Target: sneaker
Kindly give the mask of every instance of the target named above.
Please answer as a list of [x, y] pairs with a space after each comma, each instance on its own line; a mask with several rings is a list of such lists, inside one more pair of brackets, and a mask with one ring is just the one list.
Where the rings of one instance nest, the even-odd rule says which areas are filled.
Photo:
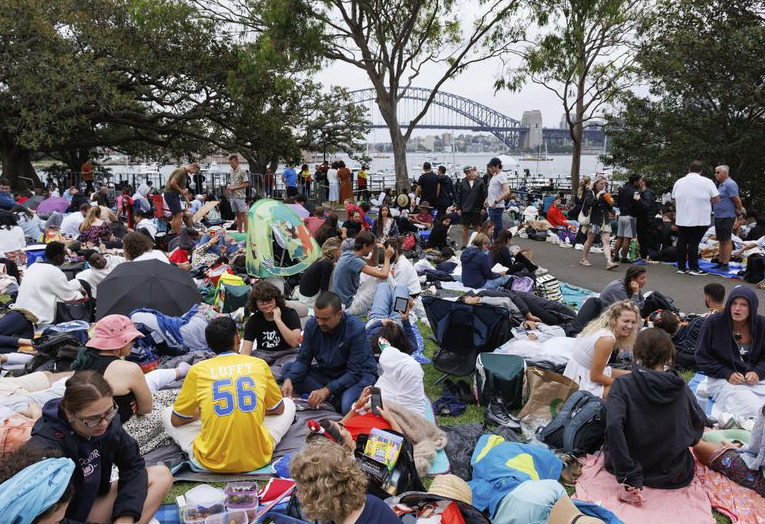
[[603, 253], [603, 248], [595, 246], [596, 247], [592, 247], [590, 250], [591, 253]]
[[578, 243], [574, 245], [574, 249], [580, 251], [584, 250], [583, 249], [583, 244]]
[[571, 248], [573, 247], [572, 244], [564, 242], [559, 244], [559, 247], [564, 248]]
[[515, 417], [508, 413], [501, 399], [497, 398], [493, 398], [490, 402], [486, 410], [485, 420], [490, 424], [495, 425], [502, 426], [517, 432], [521, 432], [521, 425], [519, 420]]
[[679, 269], [675, 272], [677, 272], [677, 274], [688, 274], [689, 272], [689, 270], [687, 269]]
[[540, 267], [539, 266], [535, 272], [536, 277], [537, 276], [541, 276], [549, 273], [549, 272], [546, 268]]
[[688, 274], [696, 276], [701, 276], [708, 275], [708, 272], [705, 271], [700, 269], [692, 269], [688, 271]]

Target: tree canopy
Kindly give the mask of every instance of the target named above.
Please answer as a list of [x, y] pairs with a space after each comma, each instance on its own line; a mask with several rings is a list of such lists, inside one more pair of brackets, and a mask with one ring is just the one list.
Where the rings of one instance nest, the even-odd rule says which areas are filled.
[[675, 180], [686, 173], [689, 162], [699, 158], [712, 168], [718, 164], [729, 164], [732, 176], [739, 184], [746, 204], [765, 205], [765, 192], [754, 190], [765, 182], [765, 158], [760, 151], [765, 139], [765, 38], [765, 9], [759, 0], [662, 0], [642, 28], [643, 41], [637, 57], [644, 81], [651, 89], [647, 96], [628, 94], [624, 96], [618, 112], [612, 115], [608, 133], [613, 139], [611, 163], [652, 176], [661, 188], [670, 188]]
[[[269, 162], [298, 154], [303, 118], [326, 110], [335, 114], [349, 108], [339, 95], [325, 92], [318, 84], [294, 80], [295, 68], [273, 59], [272, 44], [267, 39], [238, 39], [218, 30], [219, 23], [201, 15], [196, 6], [179, 0], [57, 0], [41, 3], [30, 0], [9, 0], [0, 13], [0, 112], [5, 116], [0, 123], [0, 150], [4, 176], [36, 178], [29, 159], [37, 152], [64, 159], [75, 171], [96, 147], [107, 147], [133, 155], [170, 158], [201, 157], [213, 149], [237, 150], [249, 159], [261, 158]], [[342, 116], [363, 129], [356, 110]], [[322, 97], [323, 105], [313, 108], [308, 102]]]

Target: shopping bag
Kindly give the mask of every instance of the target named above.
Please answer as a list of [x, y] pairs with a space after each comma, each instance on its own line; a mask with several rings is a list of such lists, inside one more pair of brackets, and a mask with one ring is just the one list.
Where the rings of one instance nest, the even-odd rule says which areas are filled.
[[535, 421], [535, 425], [544, 425], [551, 421], [557, 415], [558, 411], [572, 393], [578, 390], [578, 386], [576, 382], [555, 372], [536, 367], [529, 367], [526, 372], [526, 403], [518, 414], [519, 418], [527, 422]]

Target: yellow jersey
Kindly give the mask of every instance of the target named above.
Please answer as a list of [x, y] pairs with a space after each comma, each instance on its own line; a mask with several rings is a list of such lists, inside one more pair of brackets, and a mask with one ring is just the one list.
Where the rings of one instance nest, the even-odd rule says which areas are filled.
[[194, 417], [198, 408], [202, 428], [193, 445], [195, 458], [203, 467], [211, 471], [225, 473], [239, 473], [252, 471], [270, 463], [274, 445], [272, 437], [264, 425], [265, 412], [278, 408], [282, 401], [282, 394], [266, 362], [257, 358], [231, 352], [197, 363], [191, 367], [173, 407], [173, 411], [178, 417], [189, 419]]

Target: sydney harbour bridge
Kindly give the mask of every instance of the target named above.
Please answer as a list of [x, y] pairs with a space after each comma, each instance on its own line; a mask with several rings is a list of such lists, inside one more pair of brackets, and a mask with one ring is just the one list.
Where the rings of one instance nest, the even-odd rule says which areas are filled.
[[[570, 138], [569, 129], [551, 128], [543, 128], [541, 122], [541, 112], [531, 111], [524, 114], [523, 122], [503, 114], [485, 105], [455, 94], [438, 91], [426, 115], [417, 125], [418, 129], [460, 130], [491, 133], [509, 148], [514, 149], [520, 148], [533, 149], [548, 141], [562, 141]], [[431, 90], [422, 88], [413, 87], [408, 89], [398, 104], [398, 116], [402, 126], [406, 126], [419, 112], [431, 94]], [[358, 104], [369, 104], [371, 116], [375, 114], [376, 94], [375, 89], [369, 88], [350, 92], [353, 101]], [[593, 146], [603, 145], [604, 135], [601, 126], [585, 128], [583, 139]], [[388, 128], [382, 119], [373, 117], [371, 128]]]

